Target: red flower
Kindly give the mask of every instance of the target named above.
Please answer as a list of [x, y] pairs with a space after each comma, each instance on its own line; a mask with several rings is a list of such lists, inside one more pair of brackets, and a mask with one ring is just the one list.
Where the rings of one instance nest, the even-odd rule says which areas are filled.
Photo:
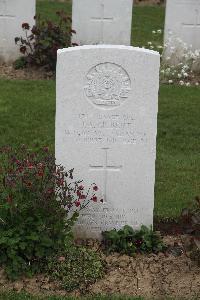
[[49, 148], [48, 147], [44, 147], [43, 150], [45, 152], [49, 152]]
[[86, 199], [86, 195], [81, 195], [80, 198], [82, 200]]
[[20, 167], [16, 170], [20, 173], [22, 173], [24, 169], [22, 166]]
[[51, 189], [48, 189], [47, 193], [50, 194], [52, 194], [54, 192], [53, 188], [49, 188]]
[[27, 46], [21, 46], [20, 48], [20, 52], [24, 54], [25, 54], [27, 48], [25, 47]]
[[61, 179], [57, 181], [57, 185], [59, 186], [63, 186], [64, 185], [64, 181], [65, 180]]
[[43, 177], [44, 173], [45, 172], [39, 171], [37, 175], [40, 177]]
[[33, 169], [35, 167], [33, 165], [29, 164], [28, 165], [28, 169]]
[[98, 191], [98, 187], [95, 185], [93, 188], [94, 191]]
[[32, 185], [32, 183], [31, 182], [27, 182], [26, 185], [26, 186], [30, 188]]
[[81, 197], [81, 195], [82, 195], [80, 191], [78, 189], [77, 194], [78, 195], [76, 196]]
[[77, 188], [80, 190], [84, 190], [84, 186], [82, 185]]
[[139, 239], [135, 241], [135, 243], [136, 247], [140, 247], [142, 245], [143, 241], [142, 239]]
[[94, 196], [90, 199], [94, 202], [97, 202], [97, 198], [98, 197]]
[[75, 206], [78, 207], [80, 206], [80, 201], [75, 201]]
[[23, 29], [28, 30], [30, 29], [30, 25], [27, 23], [23, 23], [22, 26]]
[[15, 161], [17, 165], [20, 165], [22, 163], [20, 161], [16, 159]]

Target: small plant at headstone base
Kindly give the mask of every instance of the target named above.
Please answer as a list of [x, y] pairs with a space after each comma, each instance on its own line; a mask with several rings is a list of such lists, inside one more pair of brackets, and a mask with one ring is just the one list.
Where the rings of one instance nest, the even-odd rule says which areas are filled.
[[183, 244], [185, 249], [186, 254], [200, 266], [200, 197], [196, 196], [198, 197], [195, 197], [195, 203], [188, 208], [183, 209], [181, 214], [181, 218], [180, 220], [183, 225], [186, 232], [186, 234], [183, 240]]
[[49, 257], [47, 264], [46, 270], [52, 280], [56, 280], [56, 282], [59, 282], [61, 288], [63, 288], [68, 291], [71, 291], [75, 289], [79, 289], [83, 293], [87, 292], [87, 287], [98, 279], [102, 278], [104, 274], [104, 264], [102, 259], [98, 253], [92, 249], [87, 248], [82, 246], [72, 244], [67, 247], [67, 251], [59, 253], [53, 257]]
[[13, 64], [15, 70], [22, 69], [26, 67], [27, 63], [27, 62], [25, 57], [20, 57], [20, 58], [16, 60]]
[[138, 253], [157, 253], [165, 250], [166, 248], [162, 240], [161, 236], [159, 232], [154, 232], [152, 229], [142, 225], [140, 230], [134, 230], [131, 226], [125, 225], [122, 229], [118, 230], [115, 229], [108, 231], [103, 232], [103, 244], [107, 252], [118, 252], [122, 254], [126, 254], [132, 256]]
[[75, 45], [76, 44], [71, 44], [71, 36], [76, 33], [71, 27], [71, 18], [66, 15], [63, 11], [56, 12], [59, 20], [55, 23], [49, 20], [41, 20], [40, 16], [35, 18], [36, 20], [36, 26], [35, 24], [31, 30], [29, 23], [23, 23], [22, 28], [25, 33], [25, 37], [15, 37], [15, 43], [19, 45], [20, 51], [23, 56], [15, 62], [14, 67], [15, 65], [17, 69], [27, 65], [33, 66], [44, 67], [48, 70], [55, 71], [56, 67], [57, 55], [57, 50]]
[[[200, 85], [199, 77], [200, 75], [200, 49], [193, 51], [191, 47], [186, 45], [180, 38], [172, 38], [175, 40], [170, 39], [164, 46], [160, 45], [159, 41], [159, 37], [162, 33], [162, 29], [152, 30], [153, 37], [152, 41], [150, 41], [143, 47], [148, 49], [158, 51], [161, 56], [160, 79], [161, 82], [167, 84], [171, 84], [175, 83], [180, 85], [189, 87], [192, 84], [198, 86]], [[167, 48], [168, 55], [164, 59], [162, 58]], [[177, 64], [168, 63], [168, 61], [177, 61], [178, 59], [179, 63]], [[171, 44], [175, 44], [178, 48], [171, 46]]]
[[98, 187], [93, 183], [88, 189], [84, 188], [82, 181], [75, 181], [73, 178], [73, 170], [65, 171], [62, 166], [56, 165], [54, 156], [50, 154], [47, 147], [36, 152], [32, 151], [23, 146], [18, 149], [13, 149], [10, 147], [4, 147], [0, 148], [0, 265], [4, 267], [8, 277], [12, 279], [16, 279], [21, 275], [32, 275], [41, 269], [49, 256], [53, 255], [59, 251], [64, 250], [71, 241], [72, 237], [71, 230], [78, 217], [80, 210], [87, 207], [89, 203], [98, 201], [96, 194]]

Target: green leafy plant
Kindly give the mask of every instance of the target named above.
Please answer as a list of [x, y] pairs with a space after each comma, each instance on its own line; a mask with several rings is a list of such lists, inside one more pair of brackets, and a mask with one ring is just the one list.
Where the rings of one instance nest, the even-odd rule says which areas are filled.
[[26, 58], [25, 57], [21, 57], [19, 58], [13, 63], [14, 67], [16, 70], [21, 69], [23, 69], [27, 64]]
[[98, 279], [102, 277], [104, 273], [104, 265], [102, 260], [98, 254], [93, 250], [82, 246], [78, 246], [71, 244], [71, 246], [67, 248], [67, 251], [63, 252], [59, 255], [53, 256], [55, 257], [50, 257], [47, 266], [47, 271], [52, 279], [57, 280], [62, 284], [60, 285], [68, 291], [71, 291], [78, 288], [83, 291], [86, 289], [89, 284], [94, 283]]
[[[31, 30], [29, 23], [23, 23], [22, 28], [25, 32], [25, 37], [15, 37], [15, 43], [19, 45], [20, 51], [24, 56], [23, 65], [32, 65], [41, 67], [42, 66], [46, 67], [49, 70], [55, 70], [56, 66], [57, 56], [57, 49], [69, 47], [76, 44], [71, 44], [71, 36], [76, 33], [71, 27], [71, 18], [66, 15], [63, 11], [56, 12], [58, 18], [58, 22], [54, 23], [49, 20], [41, 20], [40, 16], [36, 17], [36, 26], [35, 24]], [[22, 66], [21, 62], [18, 61], [15, 65], [18, 67]]]
[[150, 253], [152, 252], [157, 253], [164, 250], [165, 246], [159, 233], [152, 230], [152, 229], [142, 225], [140, 230], [133, 230], [133, 228], [127, 225], [118, 231], [115, 229], [103, 232], [103, 234], [105, 249], [109, 252], [117, 252], [133, 256], [137, 253]]
[[81, 181], [73, 181], [73, 170], [65, 171], [63, 167], [55, 164], [55, 158], [48, 151], [48, 147], [35, 152], [28, 150], [24, 145], [20, 148], [15, 150], [9, 147], [0, 148], [0, 263], [5, 267], [8, 277], [15, 279], [20, 275], [26, 274], [30, 275], [36, 272], [40, 267], [48, 256], [52, 255], [59, 250], [65, 248], [67, 240], [71, 238], [71, 230], [79, 215], [79, 211], [87, 206], [90, 201], [97, 202], [97, 198], [96, 193], [98, 188], [94, 183], [86, 190]]
[[195, 203], [191, 205], [191, 207], [183, 209], [182, 211], [181, 218], [180, 220], [184, 227], [187, 235], [184, 239], [184, 244], [186, 253], [190, 256], [190, 258], [196, 261], [199, 266], [200, 266], [200, 198], [197, 196], [195, 199]]

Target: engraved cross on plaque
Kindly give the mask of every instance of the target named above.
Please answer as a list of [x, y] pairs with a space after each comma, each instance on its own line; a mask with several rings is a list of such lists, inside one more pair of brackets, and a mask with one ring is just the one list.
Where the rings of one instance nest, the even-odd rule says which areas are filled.
[[[3, 24], [2, 28], [3, 26], [3, 33], [2, 31], [3, 37], [3, 41], [6, 42], [6, 31], [7, 21], [10, 19], [12, 19], [16, 17], [15, 15], [11, 14], [10, 15], [7, 11], [7, 2], [6, 0], [2, 0], [0, 4], [0, 22], [1, 20]], [[14, 41], [13, 42], [14, 44]]]
[[93, 21], [100, 22], [100, 43], [104, 43], [104, 23], [106, 22], [110, 22], [114, 20], [114, 18], [112, 17], [105, 17], [105, 7], [104, 3], [101, 3], [101, 13], [100, 17], [92, 17], [91, 20]]
[[122, 169], [122, 165], [110, 165], [108, 162], [108, 152], [109, 148], [102, 148], [102, 149], [104, 152], [104, 164], [102, 165], [90, 165], [90, 170], [95, 171], [103, 171], [104, 180], [103, 186], [103, 199], [105, 204], [107, 201], [107, 191], [108, 173], [110, 171], [120, 171]]
[[185, 23], [187, 22], [182, 23], [184, 30], [189, 29], [193, 29], [194, 38], [194, 42], [199, 38], [200, 32], [200, 25], [199, 10], [197, 7], [195, 10], [195, 18], [194, 22], [189, 22]]

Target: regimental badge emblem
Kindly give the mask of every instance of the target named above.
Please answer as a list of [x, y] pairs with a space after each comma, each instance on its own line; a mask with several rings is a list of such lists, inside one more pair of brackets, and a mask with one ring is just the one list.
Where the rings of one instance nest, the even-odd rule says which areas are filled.
[[122, 105], [129, 96], [131, 89], [131, 83], [130, 78], [127, 72], [119, 65], [110, 62], [106, 62], [97, 65], [90, 69], [86, 76], [85, 93], [88, 99], [98, 106], [104, 108], [110, 108]]

